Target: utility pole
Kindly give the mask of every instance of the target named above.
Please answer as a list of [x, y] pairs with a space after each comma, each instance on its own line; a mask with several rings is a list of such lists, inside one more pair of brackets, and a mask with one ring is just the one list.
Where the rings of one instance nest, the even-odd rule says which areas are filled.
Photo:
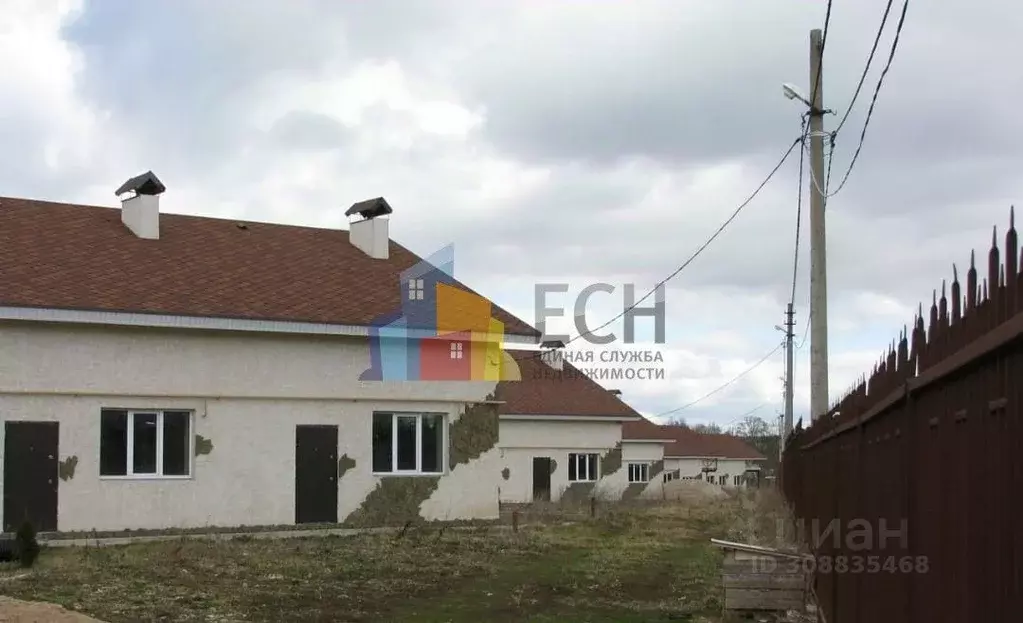
[[784, 422], [780, 444], [783, 451], [785, 442], [793, 427], [793, 407], [794, 385], [793, 373], [794, 329], [794, 311], [793, 304], [789, 302], [786, 312], [785, 330], [786, 338], [786, 362], [785, 385], [785, 401]]
[[810, 195], [811, 262], [810, 289], [810, 324], [811, 422], [827, 413], [829, 401], [828, 372], [828, 358], [826, 242], [824, 180], [823, 103], [821, 29], [813, 29], [810, 34], [810, 62], [811, 100], [809, 134], [811, 166]]

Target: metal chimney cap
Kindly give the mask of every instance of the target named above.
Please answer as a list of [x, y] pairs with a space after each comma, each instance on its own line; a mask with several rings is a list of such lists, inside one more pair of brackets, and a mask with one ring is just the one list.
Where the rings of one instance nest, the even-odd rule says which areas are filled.
[[166, 187], [156, 176], [151, 170], [144, 173], [128, 179], [124, 184], [115, 191], [115, 195], [119, 196], [128, 192], [134, 192], [139, 195], [158, 195], [166, 191]]

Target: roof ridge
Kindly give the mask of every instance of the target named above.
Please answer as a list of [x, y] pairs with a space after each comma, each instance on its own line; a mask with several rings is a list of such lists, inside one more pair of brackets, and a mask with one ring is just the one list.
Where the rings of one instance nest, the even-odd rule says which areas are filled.
[[[245, 218], [214, 216], [164, 211], [161, 209], [160, 214], [161, 218], [166, 217], [177, 219], [195, 219], [205, 221], [213, 221], [233, 224], [241, 222], [250, 225], [261, 225], [317, 231], [350, 232], [349, 228], [295, 224]], [[22, 202], [28, 207], [32, 207], [32, 204], [45, 204], [49, 206], [115, 211], [120, 212], [121, 208], [116, 206], [105, 206], [26, 198], [0, 196], [0, 208], [4, 201], [11, 201]], [[390, 243], [401, 245], [391, 238]]]

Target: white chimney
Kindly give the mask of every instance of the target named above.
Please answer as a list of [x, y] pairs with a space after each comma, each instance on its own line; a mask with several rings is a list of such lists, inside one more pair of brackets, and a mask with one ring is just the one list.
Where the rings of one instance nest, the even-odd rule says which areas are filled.
[[134, 194], [122, 200], [122, 221], [138, 238], [155, 240], [159, 239], [159, 195], [167, 189], [150, 170], [143, 174], [129, 179], [114, 193], [119, 196], [129, 192]]
[[351, 217], [356, 215], [362, 219], [349, 223], [349, 239], [353, 245], [374, 259], [389, 259], [389, 218], [381, 218], [394, 212], [383, 196], [353, 204], [346, 212], [346, 216]]
[[541, 353], [541, 361], [551, 368], [557, 370], [563, 370], [564, 358], [563, 351], [564, 343], [560, 341], [544, 341], [540, 347], [544, 349]]

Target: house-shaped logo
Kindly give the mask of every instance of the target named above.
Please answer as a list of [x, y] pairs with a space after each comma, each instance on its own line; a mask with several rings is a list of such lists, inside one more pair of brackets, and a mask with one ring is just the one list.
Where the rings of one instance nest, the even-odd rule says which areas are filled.
[[401, 309], [374, 319], [370, 329], [371, 351], [371, 367], [360, 376], [361, 381], [498, 381], [521, 380], [518, 364], [503, 349], [504, 323], [493, 317], [490, 301], [461, 287], [454, 278], [454, 253], [451, 244], [400, 274], [398, 287], [401, 295]]

